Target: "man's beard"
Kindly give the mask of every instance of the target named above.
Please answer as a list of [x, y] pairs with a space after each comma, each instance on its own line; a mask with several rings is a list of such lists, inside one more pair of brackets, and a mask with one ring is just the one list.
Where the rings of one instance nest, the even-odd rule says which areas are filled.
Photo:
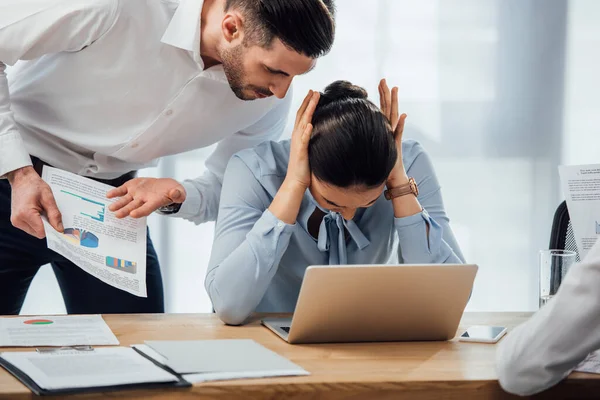
[[247, 92], [257, 92], [269, 97], [273, 94], [269, 90], [253, 85], [248, 85], [244, 84], [243, 59], [244, 52], [242, 43], [235, 47], [221, 52], [221, 58], [224, 71], [231, 89], [236, 96], [237, 97], [242, 100], [254, 100], [257, 98], [255, 94], [250, 94]]

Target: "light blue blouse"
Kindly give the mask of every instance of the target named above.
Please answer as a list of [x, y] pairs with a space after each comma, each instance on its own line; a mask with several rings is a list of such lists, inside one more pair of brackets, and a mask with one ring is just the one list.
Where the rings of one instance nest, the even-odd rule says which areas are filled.
[[[286, 175], [289, 156], [290, 141], [266, 142], [252, 149], [245, 150], [235, 155], [228, 164], [224, 179], [212, 252], [205, 282], [205, 287], [220, 318], [227, 324], [241, 324], [253, 312], [293, 312], [306, 268], [311, 265], [360, 264], [382, 264], [393, 262], [416, 264], [445, 263], [463, 263], [464, 259], [452, 232], [443, 205], [440, 187], [429, 157], [417, 141], [408, 140], [403, 142], [403, 160], [407, 174], [415, 179], [419, 187], [419, 200], [424, 209], [421, 213], [403, 218], [395, 218], [392, 203], [381, 196], [371, 207], [358, 210], [353, 220], [345, 221], [339, 213], [326, 212], [316, 240], [308, 233], [307, 224], [317, 205], [308, 189], [304, 196], [296, 222], [293, 226], [280, 221], [268, 209]], [[347, 229], [350, 239], [345, 241], [343, 226]]]

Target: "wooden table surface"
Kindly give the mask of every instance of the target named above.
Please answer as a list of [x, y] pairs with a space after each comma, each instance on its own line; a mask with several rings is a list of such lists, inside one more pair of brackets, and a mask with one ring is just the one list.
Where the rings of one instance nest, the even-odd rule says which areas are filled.
[[[494, 365], [496, 345], [459, 342], [455, 339], [447, 342], [378, 343], [303, 345], [289, 345], [255, 321], [243, 327], [224, 326], [214, 314], [165, 314], [161, 315], [104, 315], [105, 319], [123, 346], [142, 343], [146, 340], [190, 340], [250, 338], [298, 364], [310, 372], [311, 376], [212, 382], [197, 384], [192, 388], [163, 390], [123, 391], [67, 397], [75, 398], [211, 399], [222, 398], [248, 399], [370, 399], [374, 398], [397, 399], [493, 399], [516, 398], [503, 392], [498, 383]], [[600, 376], [589, 374], [574, 374], [565, 382], [535, 398], [600, 398]], [[476, 324], [507, 326], [509, 330], [527, 319], [528, 313], [465, 313], [459, 331]], [[31, 392], [7, 372], [0, 368], [0, 398], [13, 400], [34, 398]]]

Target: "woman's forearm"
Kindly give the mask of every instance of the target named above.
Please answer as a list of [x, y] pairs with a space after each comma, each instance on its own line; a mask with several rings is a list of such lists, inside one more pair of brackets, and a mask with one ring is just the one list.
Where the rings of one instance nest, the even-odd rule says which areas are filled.
[[286, 179], [278, 191], [269, 208], [270, 212], [281, 221], [291, 225], [295, 224], [303, 197], [307, 187], [291, 180]]
[[[244, 229], [250, 224], [243, 217], [236, 219], [237, 215], [230, 215], [226, 213], [220, 215], [223, 225], [232, 225], [237, 223], [239, 227], [217, 235], [205, 282], [205, 287], [219, 316], [225, 323], [235, 325], [241, 324], [254, 311], [266, 292], [278, 268], [279, 263], [289, 243], [294, 227], [283, 223], [268, 211], [266, 211], [253, 224], [251, 230]], [[232, 244], [239, 243], [236, 247]]]
[[[421, 212], [423, 208], [415, 195], [409, 194], [402, 196], [396, 197], [391, 200], [393, 205], [394, 213], [395, 218], [402, 218], [415, 215]], [[402, 176], [390, 178], [387, 183], [388, 189], [408, 184], [409, 180], [408, 176], [402, 174]]]

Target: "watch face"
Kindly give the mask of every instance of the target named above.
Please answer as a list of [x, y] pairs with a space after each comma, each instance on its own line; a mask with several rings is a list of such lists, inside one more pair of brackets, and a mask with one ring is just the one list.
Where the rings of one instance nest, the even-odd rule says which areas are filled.
[[176, 213], [180, 210], [181, 206], [181, 203], [174, 203], [166, 206], [160, 207], [159, 210], [161, 212], [164, 214], [172, 214]]
[[414, 179], [415, 178], [410, 178], [409, 183], [410, 181], [412, 191], [416, 197], [417, 195], [418, 197], [419, 190], [418, 192], [418, 187]]

